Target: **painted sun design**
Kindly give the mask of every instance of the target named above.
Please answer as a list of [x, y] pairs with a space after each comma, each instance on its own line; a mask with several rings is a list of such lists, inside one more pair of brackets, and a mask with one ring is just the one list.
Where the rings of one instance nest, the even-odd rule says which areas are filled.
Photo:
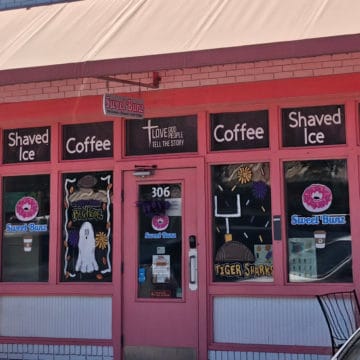
[[237, 173], [238, 179], [238, 180], [241, 184], [245, 184], [251, 181], [252, 177], [252, 172], [250, 168], [246, 166], [244, 167], [240, 167], [240, 168]]
[[103, 250], [107, 247], [108, 243], [108, 240], [106, 234], [104, 232], [100, 232], [96, 234], [96, 247], [97, 247]]

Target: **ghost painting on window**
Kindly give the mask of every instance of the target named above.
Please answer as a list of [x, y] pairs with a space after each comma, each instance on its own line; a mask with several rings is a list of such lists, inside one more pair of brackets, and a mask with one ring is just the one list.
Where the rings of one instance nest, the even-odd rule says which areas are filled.
[[95, 240], [94, 231], [92, 226], [90, 222], [84, 222], [81, 226], [79, 233], [79, 244], [78, 242], [79, 254], [77, 260], [75, 270], [84, 273], [90, 273], [99, 269], [98, 265], [95, 258]]

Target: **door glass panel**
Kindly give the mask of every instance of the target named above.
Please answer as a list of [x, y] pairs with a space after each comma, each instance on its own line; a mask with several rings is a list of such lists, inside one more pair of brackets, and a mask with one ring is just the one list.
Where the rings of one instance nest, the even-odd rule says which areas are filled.
[[139, 186], [138, 200], [137, 204], [138, 210], [138, 297], [143, 298], [182, 298], [182, 213], [181, 184], [165, 183], [160, 184], [142, 185]]
[[287, 222], [289, 281], [294, 282], [312, 281], [333, 282], [352, 282], [351, 257], [351, 243], [347, 163], [345, 159], [338, 160], [322, 160], [292, 161], [284, 163]]
[[214, 257], [214, 282], [261, 281], [273, 281], [273, 275], [271, 208], [270, 169], [269, 163], [236, 163], [238, 164], [218, 165], [212, 166], [213, 231]]

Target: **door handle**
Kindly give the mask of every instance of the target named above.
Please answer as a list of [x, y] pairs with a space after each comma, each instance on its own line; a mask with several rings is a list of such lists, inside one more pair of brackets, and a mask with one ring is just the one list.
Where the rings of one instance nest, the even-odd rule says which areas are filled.
[[282, 241], [281, 240], [281, 216], [279, 215], [274, 215], [273, 218], [273, 226], [274, 240]]
[[197, 280], [197, 267], [196, 260], [197, 260], [195, 255], [191, 255], [189, 259], [190, 261], [190, 284], [196, 284]]
[[194, 235], [190, 235], [189, 238], [189, 289], [193, 291], [197, 290], [198, 284], [198, 267], [196, 242], [196, 238]]

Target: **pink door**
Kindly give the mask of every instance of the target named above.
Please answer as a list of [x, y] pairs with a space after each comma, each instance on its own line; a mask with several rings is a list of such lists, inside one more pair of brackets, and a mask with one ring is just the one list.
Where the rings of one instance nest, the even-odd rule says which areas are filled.
[[198, 297], [196, 205], [196, 183], [195, 170], [190, 168], [180, 169], [147, 171], [125, 172], [124, 183], [124, 237], [123, 252], [124, 256], [123, 289], [123, 339], [125, 359], [198, 359]]

